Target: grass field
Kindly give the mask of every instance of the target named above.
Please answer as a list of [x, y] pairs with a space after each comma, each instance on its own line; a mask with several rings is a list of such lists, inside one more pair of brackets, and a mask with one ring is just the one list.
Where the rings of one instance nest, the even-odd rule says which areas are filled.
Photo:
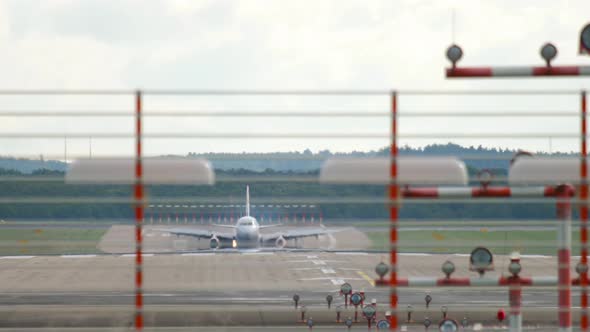
[[[551, 230], [513, 231], [487, 231], [483, 229], [479, 231], [433, 231], [429, 230], [411, 231], [399, 231], [399, 252], [406, 252], [462, 253], [468, 253], [477, 246], [483, 246], [487, 247], [496, 254], [508, 254], [513, 251], [518, 251], [524, 254], [537, 254], [556, 255], [556, 232]], [[387, 231], [366, 232], [372, 243], [372, 249], [383, 250], [389, 250], [389, 235]], [[572, 248], [574, 253], [579, 251], [579, 232], [572, 232]]]
[[21, 229], [0, 227], [0, 255], [30, 255], [53, 254], [79, 254], [98, 253], [97, 244], [107, 229], [79, 229], [57, 228], [41, 228]]

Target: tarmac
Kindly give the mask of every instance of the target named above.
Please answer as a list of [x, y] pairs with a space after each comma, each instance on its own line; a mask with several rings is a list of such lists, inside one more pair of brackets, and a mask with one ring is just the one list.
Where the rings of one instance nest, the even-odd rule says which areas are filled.
[[[336, 307], [344, 305], [344, 299], [338, 292], [344, 282], [350, 283], [355, 291], [365, 291], [367, 301], [375, 299], [378, 307], [378, 319], [382, 319], [388, 307], [389, 291], [374, 286], [376, 263], [389, 260], [387, 254], [363, 252], [364, 234], [353, 229], [346, 229], [329, 239], [305, 241], [303, 246], [313, 248], [324, 247], [334, 251], [265, 251], [261, 250], [201, 251], [195, 249], [209, 242], [175, 237], [148, 227], [145, 231], [146, 244], [144, 264], [145, 324], [150, 327], [227, 327], [236, 326], [296, 328], [301, 329], [301, 311], [293, 307], [292, 294], [297, 294], [318, 327], [342, 326], [336, 322]], [[100, 243], [99, 248], [112, 253], [103, 255], [19, 256], [0, 257], [0, 329], [16, 327], [39, 328], [68, 328], [99, 327], [111, 331], [127, 328], [132, 325], [134, 311], [134, 255], [129, 252], [131, 226], [113, 226]], [[417, 288], [399, 288], [399, 319], [404, 322], [407, 318], [407, 305], [413, 306], [412, 323], [407, 324], [409, 330], [420, 327], [425, 316], [436, 322], [440, 319], [442, 306], [448, 306], [450, 317], [495, 325], [495, 313], [500, 308], [508, 309], [507, 290], [498, 288], [427, 289]], [[468, 255], [453, 255], [412, 253], [399, 256], [399, 277], [422, 276], [442, 276], [440, 265], [446, 260], [453, 260], [457, 270], [454, 276], [476, 276], [475, 272], [468, 272]], [[523, 315], [526, 326], [553, 326], [556, 321], [556, 288], [528, 288], [523, 290]], [[557, 263], [554, 256], [522, 256], [523, 276], [555, 276]], [[495, 256], [495, 269], [487, 275], [494, 276], [507, 273], [508, 257]], [[342, 308], [342, 318], [354, 315], [354, 307]], [[434, 299], [427, 309], [424, 300], [427, 293]], [[332, 294], [334, 301], [329, 310], [325, 298]], [[366, 326], [366, 321], [359, 317], [358, 326]], [[351, 243], [357, 244], [359, 251], [350, 250]], [[579, 304], [579, 298], [574, 294], [572, 303]]]

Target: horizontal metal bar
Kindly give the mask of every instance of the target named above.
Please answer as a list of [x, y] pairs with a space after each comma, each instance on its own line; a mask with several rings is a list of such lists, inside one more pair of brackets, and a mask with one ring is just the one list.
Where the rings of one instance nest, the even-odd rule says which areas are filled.
[[[186, 155], [169, 155], [173, 158], [205, 158], [211, 161], [236, 160], [242, 161], [253, 160], [290, 160], [313, 161], [324, 161], [330, 158], [342, 158], [346, 159], [361, 158], [385, 158], [382, 156], [377, 156], [375, 152], [371, 155], [369, 152], [365, 157], [355, 157], [344, 154], [336, 153], [325, 156], [311, 154], [307, 155], [302, 153], [299, 155], [284, 153], [280, 152], [274, 153], [249, 153], [245, 154], [237, 153], [228, 153], [225, 155], [213, 153], [198, 153], [194, 156], [187, 157]], [[441, 154], [437, 157], [452, 156], [464, 160], [470, 160], [474, 161], [478, 160], [489, 161], [508, 161], [514, 158], [513, 154], [497, 156], [491, 156], [471, 154]], [[579, 154], [557, 155], [539, 154], [538, 156], [549, 159], [572, 158], [583, 159]], [[93, 153], [92, 159], [135, 158], [131, 155], [101, 155]], [[39, 160], [39, 154], [19, 154], [8, 156], [15, 159], [23, 158], [34, 160]], [[64, 154], [44, 154], [45, 161], [59, 161], [64, 158]], [[88, 158], [89, 154], [68, 153], [68, 159]], [[155, 154], [151, 155], [144, 155], [142, 159], [157, 158], [161, 158], [162, 154]], [[406, 154], [402, 151], [402, 156], [421, 156], [413, 154]], [[86, 139], [91, 138], [89, 135]], [[60, 138], [67, 138], [63, 136]], [[590, 160], [590, 157], [586, 159]]]
[[[297, 133], [260, 133], [246, 132], [238, 133], [234, 132], [222, 133], [157, 133], [145, 134], [141, 137], [148, 139], [153, 139], [196, 138], [241, 139], [284, 138], [288, 139], [312, 138], [357, 139], [367, 139], [390, 138], [390, 134], [384, 133], [327, 133], [323, 132]], [[577, 134], [561, 133], [429, 133], [427, 134], [409, 133], [396, 136], [401, 139], [405, 138], [420, 139], [447, 138], [486, 138], [501, 139], [524, 138], [580, 138], [581, 136]], [[0, 139], [29, 138], [59, 139], [68, 138], [109, 138], [114, 139], [135, 137], [134, 133], [106, 133], [102, 132], [86, 133], [7, 133], [5, 132], [0, 134]]]
[[388, 96], [395, 92], [399, 95], [579, 95], [581, 90], [393, 90], [321, 90], [298, 89], [290, 90], [205, 90], [171, 89], [167, 90], [161, 89], [133, 90], [123, 89], [87, 90], [47, 89], [32, 89], [30, 90], [0, 90], [0, 95], [129, 95], [137, 93], [139, 91], [144, 95], [197, 95], [214, 96], [249, 95], [254, 96], [277, 95], [328, 96], [365, 95]]
[[0, 90], [0, 95], [65, 95], [63, 96], [72, 95], [133, 95], [137, 93], [137, 90], [123, 90], [125, 89], [117, 90], [113, 89], [97, 90], [78, 90], [56, 89], [33, 89], [29, 90]]
[[[353, 111], [279, 111], [275, 110], [261, 111], [227, 111], [223, 110], [217, 111], [185, 111], [172, 110], [168, 111], [146, 111], [142, 112], [142, 117], [307, 117], [389, 117], [390, 113], [382, 111], [361, 111], [357, 110]], [[580, 113], [575, 111], [547, 112], [525, 112], [521, 111], [509, 112], [504, 111], [500, 112], [494, 112], [484, 111], [480, 112], [474, 111], [467, 112], [447, 111], [411, 111], [399, 110], [397, 116], [404, 117], [514, 117], [579, 117]], [[13, 111], [0, 111], [0, 116], [11, 117], [132, 117], [136, 114], [131, 110], [121, 110], [117, 111], [109, 110], [67, 111], [35, 111], [31, 110]]]
[[[251, 201], [252, 204], [364, 204], [392, 204], [396, 202], [395, 200], [390, 200], [380, 197], [340, 197], [336, 198], [318, 197], [259, 197]], [[40, 196], [38, 197], [0, 197], [0, 204], [116, 204], [125, 204], [137, 202], [128, 196], [122, 197], [48, 197]], [[502, 198], [492, 199], [488, 198], [438, 199], [421, 198], [419, 199], [405, 199], [397, 201], [406, 205], [413, 204], [485, 204], [553, 204], [557, 202], [555, 198], [535, 199], [518, 199]], [[144, 201], [152, 204], [163, 203], [218, 204], [227, 203], [227, 197], [194, 197], [149, 197]], [[586, 200], [570, 199], [569, 202], [576, 203], [587, 202]]]

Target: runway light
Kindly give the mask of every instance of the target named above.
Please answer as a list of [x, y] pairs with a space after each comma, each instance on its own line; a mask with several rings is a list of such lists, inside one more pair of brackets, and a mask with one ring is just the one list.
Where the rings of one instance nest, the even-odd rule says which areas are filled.
[[582, 30], [580, 36], [580, 54], [590, 54], [590, 24], [589, 22]]
[[551, 65], [551, 61], [557, 56], [558, 52], [558, 51], [555, 45], [551, 43], [547, 43], [542, 46], [542, 47], [540, 51], [541, 57], [546, 61], [546, 65], [549, 67]]
[[443, 318], [445, 318], [446, 320], [448, 309], [448, 307], [446, 306], [442, 306], [441, 309], [442, 315], [443, 313]]
[[355, 293], [351, 295], [350, 300], [352, 304], [356, 307], [361, 304], [362, 298], [362, 297], [359, 293]]
[[477, 271], [482, 277], [485, 271], [490, 271], [494, 269], [493, 264], [493, 256], [491, 252], [487, 248], [481, 247], [477, 247], [471, 252], [470, 259], [470, 271]]
[[292, 298], [294, 302], [295, 308], [296, 309], [297, 309], [299, 300], [300, 300], [300, 296], [298, 294], [294, 294]]
[[235, 248], [237, 247], [237, 242], [234, 238], [232, 241], [232, 247]]
[[444, 319], [439, 325], [439, 331], [444, 332], [454, 332], [459, 330], [457, 322], [451, 319]]
[[425, 297], [426, 308], [428, 308], [430, 303], [432, 300], [432, 298], [430, 294], [427, 294]]
[[587, 264], [580, 262], [576, 265], [576, 272], [580, 275], [587, 273], [589, 269]]
[[345, 325], [346, 325], [349, 330], [353, 324], [353, 321], [351, 317], [348, 317], [345, 321]]
[[328, 309], [330, 309], [332, 301], [333, 301], [333, 296], [331, 295], [327, 295], [326, 300], [328, 305]]
[[506, 314], [504, 310], [501, 308], [500, 308], [497, 313], [497, 318], [499, 322], [505, 321], [503, 320], [506, 318]]
[[427, 317], [426, 317], [423, 322], [423, 324], [426, 330], [427, 329], [431, 326], [432, 323], [431, 320]]
[[366, 319], [370, 321], [375, 316], [376, 312], [376, 308], [372, 305], [365, 305], [362, 311], [363, 311], [363, 315], [367, 318]]
[[448, 60], [451, 61], [453, 67], [455, 67], [457, 62], [461, 59], [463, 55], [463, 51], [462, 50], [458, 45], [454, 44], [447, 49], [446, 54]]
[[464, 317], [461, 321], [461, 324], [463, 328], [467, 328], [469, 324], [469, 322], [467, 318], [468, 317]]
[[306, 305], [301, 305], [300, 309], [301, 313], [301, 321], [304, 322], [305, 320], [305, 314], [307, 310], [308, 309], [304, 306]]
[[455, 266], [453, 262], [446, 260], [442, 265], [442, 270], [444, 274], [445, 274], [447, 279], [450, 278], [450, 277], [455, 270]]
[[382, 279], [383, 279], [385, 275], [389, 272], [389, 268], [388, 265], [383, 262], [381, 262], [376, 266], [375, 270], [376, 274]]
[[378, 330], [386, 330], [390, 328], [390, 324], [388, 320], [381, 320], [377, 322], [377, 326], [376, 324]]
[[345, 283], [341, 285], [341, 290], [342, 294], [346, 295], [350, 295], [352, 291], [352, 287], [349, 283]]
[[511, 261], [508, 267], [509, 272], [515, 277], [517, 277], [519, 273], [520, 273], [522, 268], [520, 262], [520, 253], [515, 251], [511, 253], [510, 258]]
[[509, 272], [514, 276], [516, 276], [520, 273], [522, 268], [520, 263], [517, 261], [513, 261], [509, 264], [508, 268]]

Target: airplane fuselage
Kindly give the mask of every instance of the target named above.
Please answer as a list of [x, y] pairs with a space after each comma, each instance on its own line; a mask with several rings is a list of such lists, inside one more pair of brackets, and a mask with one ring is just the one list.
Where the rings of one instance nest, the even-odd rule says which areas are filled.
[[235, 235], [236, 247], [241, 248], [258, 248], [260, 245], [260, 228], [258, 223], [256, 219], [250, 216], [246, 216], [239, 219], [236, 225], [235, 231]]

